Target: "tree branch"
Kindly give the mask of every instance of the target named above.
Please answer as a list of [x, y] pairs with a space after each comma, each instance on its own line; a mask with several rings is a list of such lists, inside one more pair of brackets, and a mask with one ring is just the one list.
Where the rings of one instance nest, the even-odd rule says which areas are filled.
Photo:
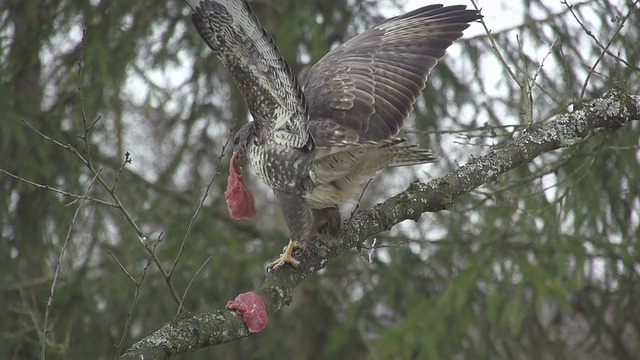
[[[367, 238], [380, 232], [388, 230], [400, 222], [409, 219], [417, 220], [422, 213], [450, 209], [455, 199], [490, 181], [494, 180], [500, 175], [523, 164], [529, 163], [539, 155], [564, 147], [570, 147], [590, 137], [598, 131], [614, 132], [631, 121], [640, 119], [640, 95], [627, 95], [617, 91], [610, 91], [601, 98], [582, 104], [579, 109], [561, 116], [536, 129], [529, 129], [520, 137], [509, 142], [501, 148], [491, 150], [485, 155], [473, 160], [451, 173], [425, 184], [418, 182], [411, 184], [408, 189], [367, 211], [361, 211], [344, 224], [344, 231], [342, 239], [317, 238], [309, 243], [303, 253], [295, 255], [303, 263], [303, 268], [295, 269], [288, 267], [269, 273], [261, 288], [257, 291], [263, 299], [270, 314], [291, 302], [293, 289], [307, 277], [325, 266], [327, 262], [348, 249], [361, 245]], [[228, 310], [212, 310], [199, 315], [183, 315], [135, 344], [121, 359], [164, 359], [209, 346], [224, 343], [250, 335], [240, 316]]]

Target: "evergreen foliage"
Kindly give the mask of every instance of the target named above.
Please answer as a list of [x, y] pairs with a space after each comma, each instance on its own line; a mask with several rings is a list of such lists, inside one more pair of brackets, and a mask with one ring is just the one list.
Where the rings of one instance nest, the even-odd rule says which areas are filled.
[[[249, 176], [260, 209], [257, 220], [230, 221], [223, 196], [227, 173], [229, 134], [249, 119], [244, 102], [226, 70], [217, 62], [191, 25], [190, 8], [182, 1], [7, 0], [0, 5], [0, 358], [7, 359], [107, 359], [127, 350], [132, 344], [186, 311], [196, 313], [222, 306], [238, 294], [261, 286], [266, 262], [273, 260], [289, 239], [271, 193], [253, 176]], [[189, 359], [302, 359], [561, 358], [628, 359], [640, 356], [640, 125], [634, 120], [618, 132], [597, 134], [589, 140], [542, 156], [457, 199], [449, 211], [422, 214], [418, 223], [404, 223], [366, 243], [375, 247], [348, 251], [297, 288], [291, 305], [272, 315], [268, 327], [258, 335], [190, 353]], [[435, 149], [444, 159], [438, 164], [386, 172], [371, 183], [360, 206], [367, 207], [405, 189], [412, 180], [429, 181], [548, 122], [611, 89], [640, 95], [640, 19], [637, 0], [612, 0], [550, 5], [545, 0], [522, 0], [508, 5], [521, 11], [519, 25], [506, 29], [485, 13], [488, 28], [500, 30], [464, 38], [435, 69], [414, 112], [409, 138]], [[383, 19], [382, 12], [400, 5], [368, 0], [271, 0], [250, 2], [265, 28], [272, 34], [291, 66], [302, 77], [329, 49]]]

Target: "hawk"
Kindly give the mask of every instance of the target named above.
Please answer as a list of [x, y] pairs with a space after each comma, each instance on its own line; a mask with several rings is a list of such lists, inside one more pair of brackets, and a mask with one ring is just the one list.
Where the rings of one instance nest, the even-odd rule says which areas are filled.
[[253, 119], [239, 130], [235, 137], [226, 197], [231, 216], [235, 218], [252, 218], [255, 214], [253, 199], [243, 181], [238, 159], [246, 158], [258, 177], [273, 190], [290, 233], [290, 240], [279, 259], [268, 265], [272, 269], [288, 264], [299, 267], [299, 261], [292, 257], [293, 250], [304, 246], [315, 232], [336, 237], [340, 232], [340, 214], [338, 206], [357, 197], [367, 182], [375, 173], [384, 168], [419, 164], [438, 161], [438, 157], [430, 150], [407, 144], [405, 139], [396, 136], [411, 112], [431, 70], [444, 55], [446, 50], [472, 22], [482, 18], [478, 11], [466, 9], [464, 5], [449, 6], [429, 5], [387, 20], [333, 49], [309, 70], [304, 86], [300, 87], [296, 78], [271, 37], [263, 28], [246, 0], [187, 0], [193, 10], [193, 24], [206, 43], [232, 75], [247, 104]]

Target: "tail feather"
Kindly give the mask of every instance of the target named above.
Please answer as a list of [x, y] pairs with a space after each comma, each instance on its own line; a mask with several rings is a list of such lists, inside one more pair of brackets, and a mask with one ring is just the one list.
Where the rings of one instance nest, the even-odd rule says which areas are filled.
[[439, 161], [440, 157], [432, 152], [432, 150], [428, 149], [419, 148], [415, 146], [408, 146], [402, 148], [403, 151], [399, 152], [392, 160], [388, 166], [390, 167], [405, 166], [415, 165], [419, 164], [435, 162]]

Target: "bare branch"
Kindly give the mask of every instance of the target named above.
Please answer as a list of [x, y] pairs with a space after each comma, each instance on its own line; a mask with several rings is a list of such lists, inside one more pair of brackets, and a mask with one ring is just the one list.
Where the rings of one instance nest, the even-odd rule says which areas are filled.
[[132, 163], [132, 158], [130, 153], [129, 152], [125, 152], [125, 158], [124, 160], [118, 169], [118, 172], [115, 178], [111, 187], [110, 191], [115, 191], [115, 188], [122, 173], [126, 165]]
[[[455, 199], [496, 178], [501, 174], [532, 161], [541, 154], [577, 144], [589, 138], [599, 130], [614, 132], [634, 120], [640, 120], [640, 95], [628, 95], [613, 90], [601, 98], [585, 103], [583, 107], [571, 113], [566, 113], [536, 129], [531, 129], [519, 138], [510, 141], [500, 148], [491, 150], [483, 156], [475, 159], [451, 173], [427, 183], [415, 182], [408, 189], [367, 211], [359, 211], [352, 220], [345, 222], [344, 234], [340, 240], [325, 238], [310, 242], [302, 253], [295, 254], [305, 267], [296, 269], [288, 267], [268, 273], [265, 281], [258, 292], [265, 302], [268, 312], [273, 313], [291, 301], [293, 289], [307, 277], [326, 266], [327, 262], [348, 249], [361, 246], [366, 239], [376, 234], [390, 229], [399, 222], [409, 219], [418, 219], [422, 213], [451, 209]], [[229, 310], [212, 310], [196, 316], [186, 315], [173, 321], [135, 344], [121, 359], [165, 359], [205, 347], [228, 342], [251, 335], [239, 316]]]
[[41, 184], [27, 179], [7, 171], [3, 169], [0, 169], [0, 172], [4, 173], [4, 174], [24, 182], [28, 184], [42, 189], [47, 190], [69, 197], [74, 198], [74, 202], [79, 199], [86, 200], [111, 207], [117, 207], [117, 205], [100, 199], [88, 196], [75, 194], [62, 190], [55, 188], [45, 184]]
[[[587, 35], [592, 38], [597, 45], [603, 50], [602, 54], [606, 53], [608, 55], [621, 62], [630, 68], [640, 72], [640, 67], [629, 62], [617, 55], [608, 50], [610, 43], [606, 46], [602, 44], [580, 19], [577, 15], [574, 10], [575, 4], [570, 4], [565, 0], [563, 0], [561, 3], [565, 5], [574, 18], [581, 27], [585, 33]], [[621, 23], [616, 33], [618, 33], [622, 27], [623, 23], [637, 8], [638, 0], [636, 0], [634, 4], [633, 3], [634, 8], [627, 14]]]
[[589, 36], [593, 39], [598, 46], [603, 50], [592, 66], [589, 71], [584, 82], [580, 95], [580, 99], [583, 99], [586, 91], [587, 86], [591, 77], [595, 72], [597, 66], [604, 57], [605, 54], [609, 54], [617, 60], [622, 62], [633, 68], [638, 69], [636, 66], [630, 65], [619, 57], [613, 54], [609, 51], [609, 47], [612, 45], [613, 41], [620, 32], [628, 18], [637, 10], [637, 5], [640, 0], [636, 0], [627, 14], [620, 19], [618, 27], [607, 44], [603, 45], [583, 23], [573, 10], [573, 6], [566, 1], [561, 1], [569, 10], [575, 19], [585, 32]]
[[[218, 157], [218, 161], [213, 175], [208, 184], [197, 208], [189, 223], [188, 227], [180, 247], [180, 249], [170, 269], [166, 275], [170, 279], [174, 272], [178, 263], [186, 248], [187, 242], [190, 237], [194, 223], [202, 208], [215, 179], [220, 172], [221, 168], [222, 160], [225, 154], [226, 149], [233, 135], [233, 129], [235, 126], [235, 121], [229, 129], [229, 134], [221, 149], [220, 155]], [[178, 310], [179, 312], [182, 307], [184, 297], [179, 303]]]
[[117, 359], [120, 355], [122, 351], [124, 343], [129, 333], [129, 330], [133, 316], [133, 313], [137, 305], [140, 293], [141, 287], [147, 274], [153, 258], [155, 258], [155, 254], [158, 246], [161, 241], [161, 236], [160, 234], [153, 247], [152, 251], [143, 269], [141, 277], [139, 281], [135, 281], [132, 277], [136, 286], [133, 300], [130, 308], [128, 312], [124, 328], [122, 332], [122, 336], [118, 345], [115, 358]]
[[110, 255], [119, 266], [122, 271], [126, 274], [136, 287], [140, 286], [138, 282], [134, 277], [126, 268], [122, 263], [115, 255], [111, 250], [107, 250], [108, 255]]
[[49, 324], [49, 316], [50, 310], [53, 304], [54, 297], [60, 273], [60, 269], [67, 245], [71, 239], [74, 224], [79, 214], [85, 199], [93, 186], [100, 172], [98, 171], [89, 184], [72, 218], [64, 241], [56, 263], [54, 275], [51, 285], [49, 297], [46, 305], [44, 319], [41, 352], [41, 359], [44, 360], [46, 357], [46, 348], [47, 340], [46, 342]]
[[[507, 62], [502, 55], [501, 51], [499, 49], [497, 44], [493, 38], [492, 34], [492, 30], [488, 28], [484, 20], [485, 19], [479, 19], [489, 39], [492, 49], [507, 72], [514, 81], [521, 89], [525, 90], [525, 84], [522, 83], [515, 74]], [[478, 6], [476, 0], [471, 0], [473, 5], [476, 10], [482, 10]]]
[[69, 144], [65, 145], [45, 135], [38, 130], [31, 126], [38, 134], [75, 154], [91, 172], [96, 178], [101, 185], [109, 194], [115, 203], [116, 207], [124, 216], [126, 220], [133, 228], [145, 249], [148, 253], [160, 272], [164, 279], [169, 291], [178, 306], [181, 302], [180, 298], [171, 280], [170, 276], [164, 269], [161, 262], [155, 254], [155, 249], [158, 243], [151, 247], [146, 239], [145, 235], [115, 192], [115, 186], [125, 165], [132, 160], [127, 155], [124, 162], [120, 167], [114, 183], [110, 186], [107, 181], [103, 178], [95, 168], [91, 157], [89, 136], [91, 131], [100, 118], [99, 116], [94, 121], [89, 124], [85, 107], [84, 93], [82, 85], [83, 73], [83, 60], [86, 32], [84, 29], [80, 53], [80, 57], [77, 63], [78, 69], [78, 79], [77, 86], [81, 102], [81, 117], [83, 130], [83, 134], [78, 136], [83, 140], [86, 153], [86, 157], [82, 156], [79, 151]]
[[206, 265], [210, 260], [212, 256], [209, 256], [198, 269], [193, 276], [186, 287], [182, 297], [181, 302], [179, 306], [177, 312], [178, 316], [181, 312], [183, 308], [183, 304], [187, 294], [193, 282], [200, 272]]

